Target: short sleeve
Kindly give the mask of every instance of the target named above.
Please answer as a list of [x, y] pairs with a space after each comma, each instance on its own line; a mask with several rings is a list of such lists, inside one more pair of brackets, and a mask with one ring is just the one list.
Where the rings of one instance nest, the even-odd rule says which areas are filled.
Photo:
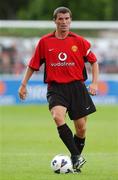
[[83, 50], [84, 56], [87, 56], [88, 52], [89, 53], [91, 45], [90, 42], [89, 42], [85, 39], [83, 39]]
[[29, 62], [28, 66], [37, 71], [38, 71], [42, 63], [42, 59], [44, 59], [44, 52], [43, 41], [41, 40], [40, 39], [36, 47], [33, 55]]
[[84, 47], [84, 56], [87, 61], [91, 63], [93, 63], [97, 61], [96, 55], [91, 51], [91, 46], [90, 42], [86, 41], [88, 40], [83, 39]]

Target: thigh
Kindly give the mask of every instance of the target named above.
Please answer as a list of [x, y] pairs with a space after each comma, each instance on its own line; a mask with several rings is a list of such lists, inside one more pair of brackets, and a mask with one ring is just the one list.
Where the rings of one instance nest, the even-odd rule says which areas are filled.
[[68, 99], [69, 97], [68, 92], [65, 87], [64, 85], [53, 83], [55, 84], [53, 84], [48, 88], [47, 95], [47, 100], [49, 104], [49, 109], [51, 110], [53, 107], [58, 106], [63, 106], [67, 108], [68, 108], [69, 104]]
[[84, 117], [96, 111], [95, 105], [94, 104], [84, 84], [80, 82], [77, 82], [75, 85], [74, 89], [73, 90], [71, 105], [69, 111], [69, 116], [71, 120], [73, 120], [76, 119], [74, 120], [81, 119], [83, 117]]

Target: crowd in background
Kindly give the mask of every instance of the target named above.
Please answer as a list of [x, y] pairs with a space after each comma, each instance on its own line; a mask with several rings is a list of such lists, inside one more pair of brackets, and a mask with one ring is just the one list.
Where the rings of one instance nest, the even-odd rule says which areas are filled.
[[[0, 40], [0, 74], [12, 74], [19, 75], [23, 73], [26, 67], [26, 66], [32, 55], [36, 44], [37, 44], [38, 40], [38, 38], [15, 38], [1, 37]], [[100, 66], [100, 72], [103, 73], [118, 73], [118, 43], [117, 39], [95, 38], [90, 38], [89, 41], [91, 42], [93, 51], [97, 56], [98, 61]], [[40, 71], [41, 73], [43, 70], [43, 66]], [[89, 66], [87, 66], [88, 70], [89, 72]]]
[[[25, 68], [27, 63], [26, 60], [29, 59], [29, 58], [32, 53], [32, 51], [34, 47], [31, 39], [29, 40], [22, 38], [11, 38], [5, 37], [7, 38], [0, 38], [0, 74], [18, 74], [16, 75], [22, 74]], [[33, 41], [34, 43], [34, 40]]]

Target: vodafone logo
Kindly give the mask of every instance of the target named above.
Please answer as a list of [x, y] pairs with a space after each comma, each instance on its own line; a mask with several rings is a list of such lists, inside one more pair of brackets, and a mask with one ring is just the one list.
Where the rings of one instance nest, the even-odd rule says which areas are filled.
[[59, 60], [61, 61], [65, 61], [67, 58], [67, 54], [62, 52], [60, 52], [58, 56]]
[[53, 63], [53, 61], [50, 65], [53, 67], [66, 67], [64, 66], [68, 67], [72, 66], [70, 67], [75, 66], [75, 62], [71, 61], [67, 62], [66, 59], [67, 61], [68, 56], [65, 52], [61, 52], [57, 54], [57, 58], [59, 59], [59, 62]]

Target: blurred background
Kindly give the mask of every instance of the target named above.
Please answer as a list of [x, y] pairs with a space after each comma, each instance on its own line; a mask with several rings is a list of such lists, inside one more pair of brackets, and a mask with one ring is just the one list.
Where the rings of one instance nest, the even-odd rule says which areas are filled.
[[[46, 85], [43, 84], [43, 68], [42, 66], [40, 72], [36, 73], [29, 82], [28, 87], [28, 96], [27, 101], [21, 102], [18, 97], [18, 88], [19, 86], [28, 62], [40, 37], [45, 34], [53, 31], [55, 27], [52, 18], [53, 10], [59, 6], [65, 6], [71, 9], [73, 16], [73, 22], [71, 28], [71, 30], [78, 34], [83, 36], [90, 41], [92, 45], [92, 49], [95, 53], [97, 57], [100, 67], [100, 75], [98, 96], [94, 97], [95, 104], [118, 104], [118, 13], [117, 9], [118, 5], [118, 1], [114, 0], [89, 0], [89, 6], [86, 0], [75, 0], [71, 1], [65, 0], [33, 0], [35, 1], [27, 0], [13, 0], [9, 1], [7, 0], [5, 1], [0, 1], [0, 105], [28, 104], [46, 103]], [[90, 69], [89, 65], [86, 64], [89, 76], [87, 83], [88, 84], [91, 78]]]

